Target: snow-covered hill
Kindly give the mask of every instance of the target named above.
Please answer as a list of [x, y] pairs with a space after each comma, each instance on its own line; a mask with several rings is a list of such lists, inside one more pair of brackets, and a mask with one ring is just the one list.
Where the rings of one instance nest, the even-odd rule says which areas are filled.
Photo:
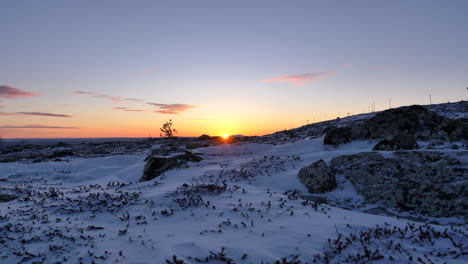
[[[309, 194], [297, 176], [299, 169], [321, 159], [328, 163], [338, 156], [370, 151], [379, 140], [361, 140], [337, 146], [323, 145], [323, 134], [328, 128], [350, 125], [373, 115], [369, 114], [335, 120], [295, 129], [293, 135], [286, 131], [234, 144], [219, 144], [190, 150], [204, 159], [198, 163], [192, 162], [167, 172], [151, 181], [140, 182], [148, 153], [161, 146], [161, 142], [145, 142], [147, 147], [130, 147], [135, 145], [116, 144], [111, 151], [87, 154], [84, 147], [71, 147], [76, 154], [80, 148], [81, 156], [73, 155], [54, 159], [49, 158], [33, 163], [27, 159], [17, 162], [0, 163], [0, 194], [19, 195], [17, 199], [0, 203], [0, 263], [334, 263], [467, 263], [468, 257], [466, 220], [463, 216], [447, 218], [437, 218], [398, 212], [372, 204], [367, 204], [351, 183], [344, 178], [338, 178], [338, 189], [320, 196]], [[460, 158], [466, 164], [466, 142], [455, 142], [462, 148], [452, 149], [453, 142], [432, 145], [428, 142], [419, 142], [423, 150], [430, 147]], [[459, 117], [467, 112], [450, 111], [447, 115]], [[58, 149], [56, 145], [47, 155], [70, 148]], [[441, 107], [436, 110], [454, 109]]]

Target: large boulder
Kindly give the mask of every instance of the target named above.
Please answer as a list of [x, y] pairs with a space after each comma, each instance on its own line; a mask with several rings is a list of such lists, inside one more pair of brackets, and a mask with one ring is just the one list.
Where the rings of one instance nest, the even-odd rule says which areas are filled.
[[426, 140], [433, 139], [460, 140], [464, 140], [468, 139], [468, 125], [464, 122], [460, 120], [453, 120], [439, 115], [419, 105], [409, 106], [386, 110], [379, 113], [363, 122], [352, 126], [333, 129], [327, 132], [324, 140], [324, 144], [329, 145], [336, 145], [350, 142], [354, 140], [386, 138], [401, 135], [411, 135], [418, 139]]
[[14, 200], [18, 198], [18, 196], [13, 194], [4, 194], [0, 193], [0, 203], [7, 202]]
[[180, 168], [188, 162], [198, 162], [204, 159], [190, 152], [186, 151], [184, 154], [168, 157], [159, 157], [150, 155], [146, 159], [146, 164], [144, 168], [143, 174], [139, 181], [142, 182], [151, 180], [161, 175], [165, 172], [176, 168]]
[[[338, 174], [344, 175], [355, 187], [358, 193], [362, 195], [366, 202], [385, 206], [403, 211], [414, 212], [435, 217], [468, 216], [468, 175], [467, 164], [455, 158], [440, 152], [428, 151], [397, 151], [393, 155], [384, 157], [379, 152], [368, 152], [336, 157], [331, 160], [331, 168]], [[463, 156], [468, 155], [466, 151]]]
[[373, 149], [374, 150], [392, 151], [399, 150], [411, 150], [416, 149], [419, 147], [414, 136], [410, 135], [399, 135], [395, 136], [390, 139], [385, 139], [379, 142]]
[[324, 142], [325, 145], [337, 145], [345, 143], [352, 141], [351, 128], [352, 127], [338, 127], [340, 128], [336, 128], [332, 129], [325, 135]]
[[212, 137], [206, 134], [202, 134], [202, 135], [198, 137], [198, 140], [202, 141], [206, 140], [210, 140], [211, 138]]
[[319, 160], [303, 168], [299, 171], [298, 176], [303, 184], [308, 188], [309, 192], [314, 193], [322, 193], [330, 191], [336, 188], [337, 184], [335, 176], [331, 169], [323, 160]]

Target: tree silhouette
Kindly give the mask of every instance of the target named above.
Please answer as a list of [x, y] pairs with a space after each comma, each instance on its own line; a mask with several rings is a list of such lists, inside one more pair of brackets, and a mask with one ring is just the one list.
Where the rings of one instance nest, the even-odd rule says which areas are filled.
[[170, 138], [174, 137], [176, 133], [177, 134], [178, 133], [176, 129], [171, 127], [173, 124], [171, 118], [170, 120], [163, 124], [163, 125], [160, 129], [161, 131], [160, 136], [162, 137], [164, 136]]

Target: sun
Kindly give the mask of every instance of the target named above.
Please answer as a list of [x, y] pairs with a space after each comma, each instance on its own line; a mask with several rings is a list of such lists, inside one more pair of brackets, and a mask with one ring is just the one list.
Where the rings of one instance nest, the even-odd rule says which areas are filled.
[[228, 134], [224, 134], [221, 136], [225, 139], [226, 139], [230, 136]]

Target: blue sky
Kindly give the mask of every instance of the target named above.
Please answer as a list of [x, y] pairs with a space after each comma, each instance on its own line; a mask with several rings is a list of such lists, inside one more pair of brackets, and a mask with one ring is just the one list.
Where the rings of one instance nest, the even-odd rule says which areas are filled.
[[[155, 135], [161, 123], [170, 118], [179, 124], [182, 135], [196, 135], [204, 133], [262, 134], [311, 122], [364, 111], [375, 101], [377, 111], [388, 107], [388, 99], [392, 98], [393, 106], [428, 103], [430, 93], [435, 103], [466, 99], [468, 82], [468, 1], [2, 1], [0, 23], [3, 38], [0, 44], [0, 84], [39, 95], [11, 99], [0, 96], [0, 127], [34, 125], [76, 127], [81, 129], [22, 129], [0, 128], [5, 137], [20, 135], [27, 137], [106, 136], [147, 136], [152, 130]], [[176, 113], [166, 114], [147, 102], [165, 105], [187, 105]], [[103, 97], [73, 93], [77, 91], [139, 99], [135, 102], [110, 100]], [[70, 115], [67, 119], [12, 114], [19, 112], [34, 112]], [[122, 113], [117, 107], [143, 111]]]

